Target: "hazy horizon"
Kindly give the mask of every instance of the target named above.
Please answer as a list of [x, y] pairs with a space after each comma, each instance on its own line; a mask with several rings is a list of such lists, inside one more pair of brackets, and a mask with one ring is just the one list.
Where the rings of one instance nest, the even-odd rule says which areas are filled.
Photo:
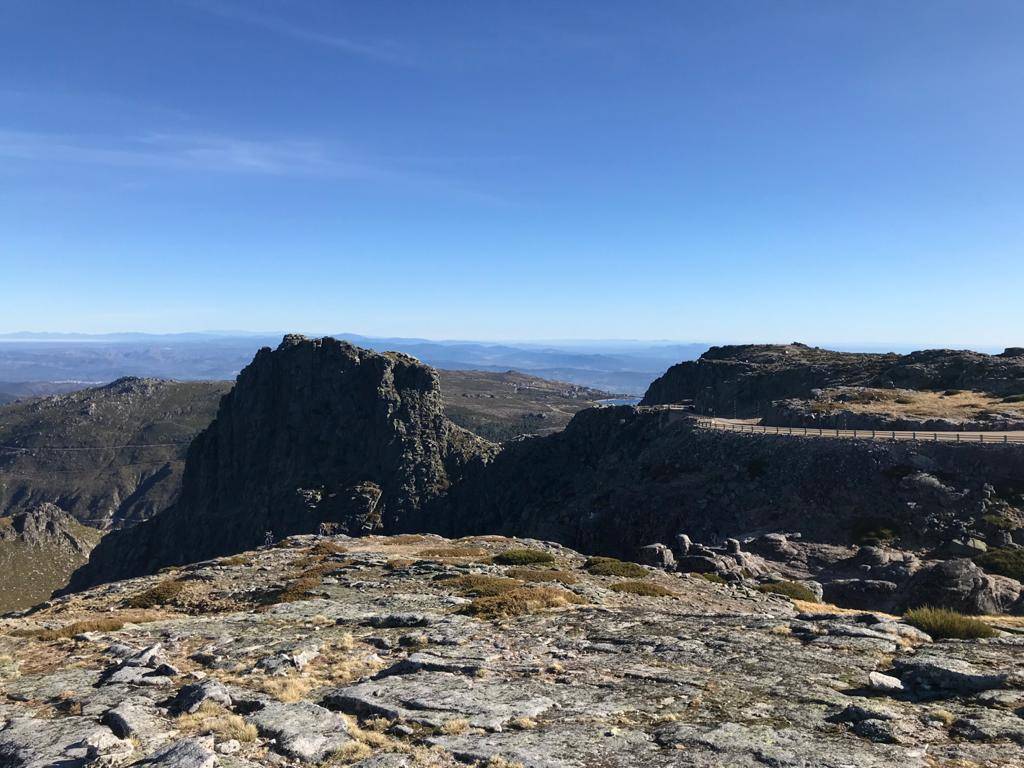
[[685, 338], [674, 339], [660, 338], [499, 338], [493, 339], [472, 337], [434, 338], [412, 335], [386, 335], [361, 332], [293, 330], [255, 331], [239, 329], [203, 329], [162, 332], [147, 332], [128, 330], [93, 333], [70, 331], [0, 331], [0, 342], [37, 341], [100, 341], [110, 338], [129, 337], [158, 338], [192, 337], [213, 339], [278, 338], [294, 333], [313, 338], [324, 337], [351, 338], [381, 341], [423, 342], [437, 344], [466, 344], [583, 347], [590, 346], [635, 345], [657, 347], [686, 346], [706, 346], [803, 343], [812, 346], [843, 351], [888, 351], [901, 352], [940, 348], [953, 348], [986, 352], [1001, 351], [1006, 348], [1024, 345], [1024, 337], [1019, 344], [996, 345], [977, 344], [953, 347], [948, 345], [936, 347], [905, 341], [813, 342], [802, 339], [746, 339], [712, 340]]

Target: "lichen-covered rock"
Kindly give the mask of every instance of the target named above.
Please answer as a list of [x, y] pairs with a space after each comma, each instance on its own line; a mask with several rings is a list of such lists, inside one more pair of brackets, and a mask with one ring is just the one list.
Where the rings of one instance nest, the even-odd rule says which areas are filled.
[[[196, 603], [140, 613], [123, 609], [123, 596], [137, 594], [174, 574], [132, 579], [60, 598], [29, 615], [0, 618], [0, 675], [0, 764], [6, 768], [65, 766], [209, 768], [218, 760], [223, 768], [346, 761], [368, 768], [454, 768], [474, 762], [548, 768], [697, 768], [910, 767], [959, 764], [1017, 768], [1024, 763], [1016, 712], [1024, 695], [1024, 675], [1017, 670], [1024, 639], [1009, 632], [989, 640], [930, 643], [890, 617], [825, 607], [800, 612], [784, 597], [649, 568], [637, 591], [622, 590], [620, 577], [596, 575], [584, 568], [585, 556], [548, 542], [487, 536], [448, 541], [435, 536], [335, 538], [297, 536], [224, 563], [210, 560], [186, 567]], [[575, 599], [508, 603], [509, 616], [480, 611], [494, 599], [465, 596], [469, 586], [514, 585], [516, 576], [561, 580], [529, 583]], [[325, 574], [316, 588], [274, 604], [265, 597], [297, 573]], [[551, 553], [555, 561], [535, 569], [501, 565], [494, 555], [523, 548]], [[113, 628], [52, 640], [36, 631], [109, 616]], [[176, 689], [143, 682], [164, 664], [175, 667], [188, 682]], [[143, 675], [113, 682], [107, 674], [111, 666]], [[287, 660], [279, 675], [264, 659]]]
[[247, 717], [262, 735], [276, 740], [277, 749], [287, 756], [311, 763], [320, 761], [353, 741], [346, 722], [342, 717], [316, 704], [309, 702], [286, 703], [278, 702], [269, 702]]

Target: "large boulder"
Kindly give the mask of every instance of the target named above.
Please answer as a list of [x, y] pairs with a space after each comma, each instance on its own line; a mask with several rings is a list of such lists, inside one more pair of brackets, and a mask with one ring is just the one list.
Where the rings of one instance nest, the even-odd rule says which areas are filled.
[[955, 559], [933, 563], [918, 570], [901, 589], [898, 601], [899, 606], [902, 610], [923, 606], [940, 607], [971, 614], [992, 614], [1016, 612], [1020, 609], [1021, 595], [1024, 586], [1014, 579], [987, 574], [969, 559]]

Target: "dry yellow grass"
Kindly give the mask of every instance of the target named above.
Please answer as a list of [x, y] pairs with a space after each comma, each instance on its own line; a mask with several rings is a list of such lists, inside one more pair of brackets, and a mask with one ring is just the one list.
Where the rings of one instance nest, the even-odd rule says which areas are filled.
[[1004, 413], [1024, 416], [1024, 402], [1006, 402], [1003, 398], [986, 393], [970, 391], [929, 391], [898, 389], [866, 389], [847, 399], [841, 391], [825, 392], [838, 399], [814, 401], [813, 410], [825, 413], [836, 410], [845, 410], [861, 413], [886, 413], [906, 417], [964, 419], [976, 418], [984, 413]]
[[157, 611], [141, 610], [129, 610], [73, 622], [58, 628], [50, 629], [37, 629], [15, 630], [10, 634], [19, 637], [31, 637], [46, 641], [70, 638], [85, 632], [112, 632], [120, 630], [125, 624], [132, 623], [138, 624], [151, 622], [166, 618], [166, 614]]
[[324, 764], [325, 766], [346, 765], [363, 760], [371, 756], [373, 751], [371, 747], [366, 744], [356, 740], [353, 740], [331, 753]]
[[220, 705], [210, 701], [204, 701], [195, 713], [180, 715], [176, 721], [176, 726], [182, 733], [200, 735], [215, 735], [227, 739], [236, 739], [241, 742], [252, 742], [258, 737], [257, 729], [252, 725], [245, 722], [243, 718], [229, 711]]
[[257, 681], [257, 686], [261, 691], [284, 703], [293, 703], [302, 700], [313, 687], [313, 683], [306, 677], [265, 677]]
[[396, 545], [404, 545], [420, 543], [427, 540], [427, 537], [419, 534], [401, 534], [397, 535], [386, 537], [382, 543], [387, 546]]
[[444, 546], [424, 549], [417, 553], [419, 556], [427, 558], [474, 558], [484, 556], [488, 551], [481, 547], [455, 546]]
[[449, 735], [457, 735], [465, 732], [469, 728], [470, 724], [468, 720], [461, 718], [456, 718], [444, 722], [439, 729], [442, 734]]
[[403, 570], [412, 566], [415, 562], [415, 560], [408, 558], [392, 558], [387, 561], [386, 566], [387, 570]]
[[251, 556], [240, 554], [220, 559], [217, 561], [217, 565], [222, 566], [235, 566], [246, 565], [252, 562]]

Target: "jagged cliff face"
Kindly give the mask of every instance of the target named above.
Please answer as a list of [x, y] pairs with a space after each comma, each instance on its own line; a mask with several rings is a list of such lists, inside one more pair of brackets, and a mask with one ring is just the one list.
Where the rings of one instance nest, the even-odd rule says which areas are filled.
[[685, 532], [702, 541], [777, 531], [800, 531], [810, 540], [845, 544], [856, 540], [859, 532], [880, 524], [894, 528], [907, 546], [930, 546], [984, 527], [990, 514], [1015, 519], [1024, 505], [1024, 451], [1017, 446], [890, 443], [746, 435], [698, 429], [689, 420], [663, 410], [621, 407], [581, 411], [561, 434], [508, 445], [493, 462], [471, 476], [439, 502], [445, 509], [431, 518], [437, 532], [448, 535], [491, 533], [552, 539], [585, 552], [635, 557], [638, 547], [657, 541], [672, 542], [677, 533]]
[[311, 340], [289, 335], [276, 350], [263, 349], [241, 373], [233, 390], [223, 398], [215, 420], [189, 447], [180, 498], [174, 506], [135, 528], [108, 536], [72, 582], [78, 586], [150, 572], [161, 567], [239, 551], [263, 543], [268, 532], [275, 538], [325, 529], [350, 534], [423, 527], [422, 509], [461, 476], [466, 466], [490, 456], [494, 446], [453, 424], [445, 417], [436, 371], [400, 353], [377, 354], [330, 338]]
[[841, 386], [890, 387], [939, 390], [954, 388], [971, 389], [1005, 395], [1024, 392], [1024, 356], [1012, 348], [1000, 355], [987, 355], [970, 351], [926, 350], [907, 355], [842, 353], [798, 344], [785, 345], [749, 345], [713, 347], [698, 360], [675, 365], [651, 384], [643, 400], [642, 405], [656, 405], [692, 400], [698, 412], [745, 417], [762, 415], [773, 401], [791, 398], [809, 398], [814, 389]]

